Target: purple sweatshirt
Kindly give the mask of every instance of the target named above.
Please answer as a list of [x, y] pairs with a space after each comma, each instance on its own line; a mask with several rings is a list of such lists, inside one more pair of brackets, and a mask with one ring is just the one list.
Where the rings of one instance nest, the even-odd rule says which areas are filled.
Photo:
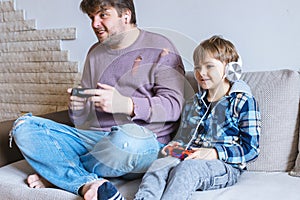
[[114, 50], [100, 44], [92, 47], [87, 56], [83, 72], [81, 83], [82, 87], [87, 88], [96, 88], [98, 82], [115, 87], [121, 94], [132, 98], [134, 105], [134, 117], [130, 118], [127, 114], [114, 114], [96, 111], [91, 103], [87, 102], [85, 109], [75, 112], [70, 110], [70, 117], [75, 125], [84, 125], [87, 129], [109, 131], [112, 126], [133, 123], [143, 126], [151, 130], [157, 135], [158, 139], [161, 143], [167, 143], [170, 139], [170, 134], [176, 131], [184, 99], [183, 95], [184, 85], [184, 69], [181, 58], [173, 44], [166, 38], [158, 34], [152, 33], [140, 29], [140, 34], [137, 40], [130, 46], [124, 49]]

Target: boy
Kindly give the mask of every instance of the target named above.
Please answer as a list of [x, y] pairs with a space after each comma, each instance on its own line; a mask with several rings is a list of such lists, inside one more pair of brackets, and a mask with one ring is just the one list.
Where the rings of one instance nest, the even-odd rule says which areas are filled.
[[[180, 127], [174, 140], [161, 150], [166, 156], [167, 152], [173, 156], [159, 159], [153, 163], [144, 176], [139, 189], [135, 197], [136, 200], [141, 199], [145, 200], [150, 199], [170, 199], [174, 200], [179, 199], [189, 199], [194, 191], [199, 190], [203, 191], [227, 187], [236, 183], [243, 170], [246, 170], [246, 163], [257, 158], [259, 151], [259, 137], [261, 129], [261, 121], [260, 114], [257, 103], [248, 86], [245, 82], [238, 80], [231, 80], [226, 73], [226, 67], [231, 66], [238, 68], [240, 58], [233, 44], [229, 41], [217, 36], [214, 36], [209, 39], [202, 42], [194, 51], [194, 71], [195, 77], [201, 89], [193, 98], [186, 102], [183, 112]], [[185, 154], [179, 153], [183, 148]]]

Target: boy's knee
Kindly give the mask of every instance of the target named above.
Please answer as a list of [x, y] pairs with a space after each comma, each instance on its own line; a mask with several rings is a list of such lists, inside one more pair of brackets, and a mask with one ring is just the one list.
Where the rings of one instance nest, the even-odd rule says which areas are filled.
[[188, 174], [192, 172], [199, 171], [203, 172], [204, 173], [206, 172], [208, 168], [207, 163], [205, 160], [201, 160], [191, 159], [190, 160], [186, 160], [182, 162], [176, 167], [176, 171], [180, 171], [180, 173], [186, 173]]
[[153, 162], [149, 169], [150, 172], [153, 172], [158, 170], [162, 170], [166, 169], [167, 170], [172, 168], [176, 166], [180, 163], [180, 160], [178, 158], [174, 158], [174, 157], [169, 156], [167, 157], [158, 159]]

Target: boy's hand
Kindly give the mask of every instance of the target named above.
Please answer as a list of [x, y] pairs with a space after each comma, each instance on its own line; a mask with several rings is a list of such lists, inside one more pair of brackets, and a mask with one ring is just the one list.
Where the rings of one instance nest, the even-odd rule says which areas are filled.
[[192, 159], [196, 159], [211, 160], [218, 159], [218, 155], [216, 149], [212, 148], [193, 148], [191, 149], [195, 151], [187, 157], [186, 156], [185, 160]]
[[166, 156], [168, 155], [167, 150], [169, 147], [176, 148], [182, 147], [180, 146], [183, 145], [179, 142], [175, 141], [172, 141], [168, 143], [161, 151], [162, 154]]

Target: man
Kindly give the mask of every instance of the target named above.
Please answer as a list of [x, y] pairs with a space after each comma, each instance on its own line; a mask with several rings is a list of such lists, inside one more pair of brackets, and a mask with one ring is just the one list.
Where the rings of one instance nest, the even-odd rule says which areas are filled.
[[80, 91], [80, 95], [73, 93], [76, 89], [68, 89], [70, 95], [69, 113], [71, 119], [77, 128], [70, 127], [27, 114], [16, 121], [12, 132], [16, 142], [29, 164], [39, 173], [29, 176], [27, 180], [30, 187], [46, 187], [48, 182], [58, 187], [83, 196], [85, 200], [97, 199], [107, 199], [111, 197], [108, 193], [112, 192], [114, 196], [118, 191], [103, 177], [120, 177], [133, 178], [138, 177], [145, 172], [150, 165], [157, 157], [160, 148], [169, 142], [171, 133], [175, 132], [182, 107], [183, 101], [184, 70], [181, 59], [172, 43], [163, 36], [145, 31], [137, 28], [134, 4], [132, 0], [83, 0], [80, 6], [83, 12], [87, 13], [91, 20], [92, 27], [97, 37], [99, 42], [92, 46], [87, 56], [82, 76], [81, 87], [90, 89]]

